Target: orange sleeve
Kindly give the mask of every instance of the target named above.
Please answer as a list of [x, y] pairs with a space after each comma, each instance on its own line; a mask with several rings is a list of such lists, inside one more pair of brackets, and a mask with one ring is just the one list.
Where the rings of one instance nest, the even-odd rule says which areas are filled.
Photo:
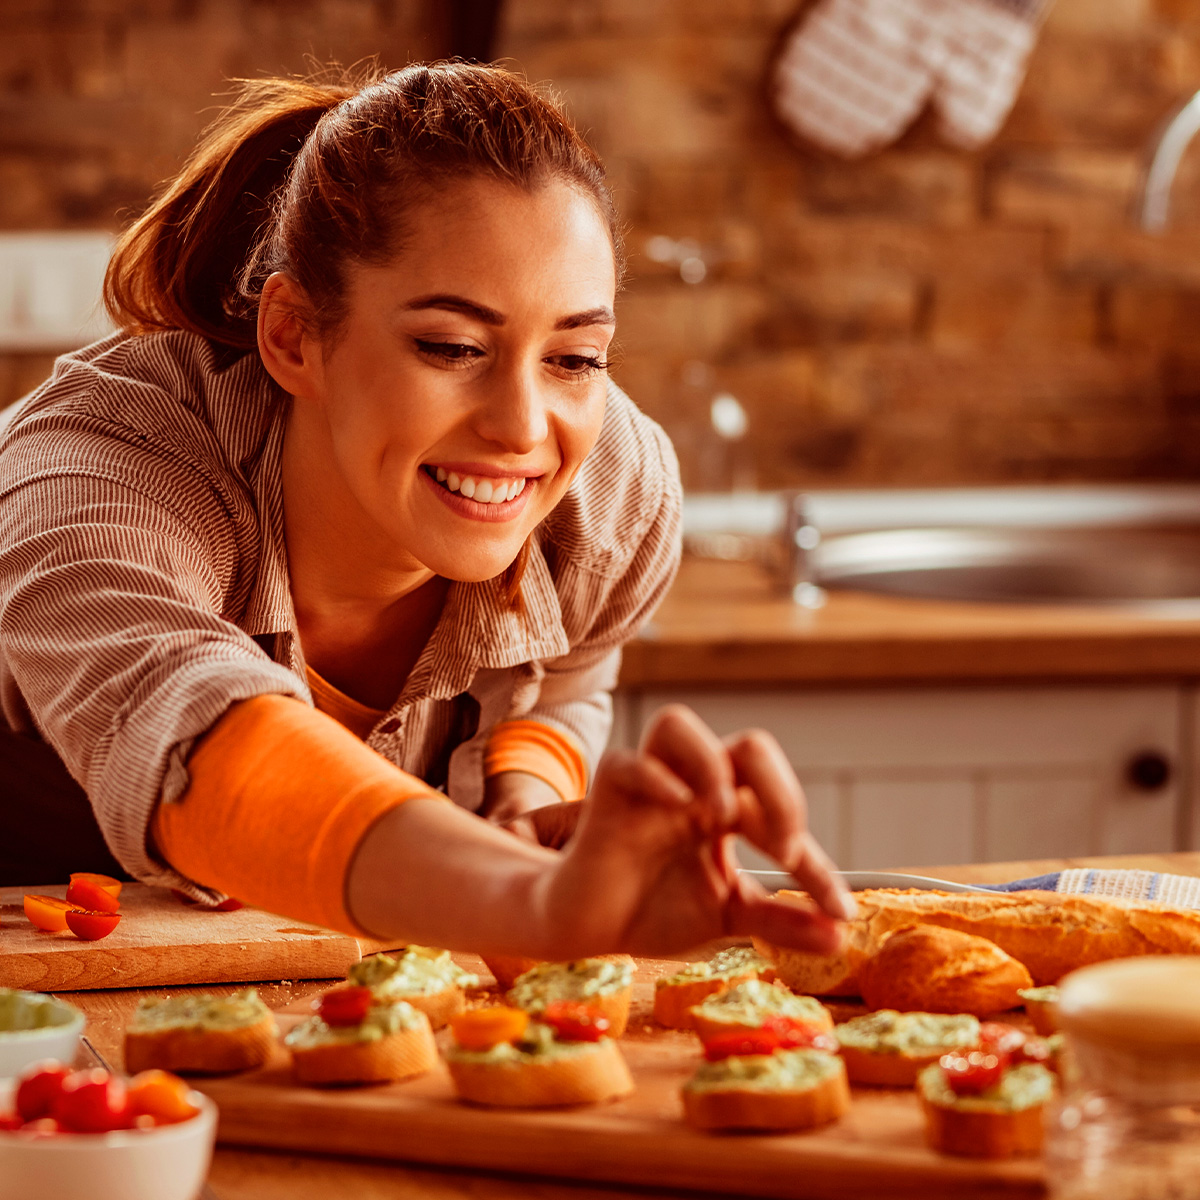
[[361, 934], [348, 912], [344, 895], [349, 866], [364, 834], [383, 814], [412, 797], [446, 798], [415, 777], [404, 773], [368, 747], [335, 720], [290, 697], [264, 694], [234, 705], [196, 746], [187, 763], [192, 781], [180, 801], [159, 804], [151, 830], [162, 856], [182, 874], [252, 905], [328, 928]]
[[509, 771], [517, 771], [536, 776], [554, 787], [566, 801], [582, 800], [587, 792], [588, 769], [581, 751], [568, 736], [549, 726], [533, 720], [518, 719], [500, 723], [494, 727], [488, 741], [484, 757], [484, 773], [486, 777]]

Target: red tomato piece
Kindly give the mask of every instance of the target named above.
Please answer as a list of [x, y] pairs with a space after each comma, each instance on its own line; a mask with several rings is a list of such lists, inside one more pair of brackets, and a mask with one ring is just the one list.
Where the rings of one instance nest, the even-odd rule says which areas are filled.
[[31, 1121], [51, 1114], [64, 1082], [73, 1073], [70, 1068], [56, 1061], [49, 1061], [36, 1065], [27, 1072], [19, 1083], [15, 1098], [16, 1111], [24, 1121]]
[[0, 1113], [0, 1131], [9, 1131], [22, 1128], [24, 1122], [18, 1113]]
[[718, 1035], [705, 1043], [704, 1050], [706, 1061], [715, 1062], [734, 1056], [769, 1055], [781, 1048], [779, 1038], [768, 1030], [760, 1029]]
[[331, 1026], [347, 1026], [360, 1024], [366, 1017], [373, 1003], [373, 998], [370, 989], [364, 986], [346, 984], [323, 993], [313, 1004], [314, 1009], [324, 1022]]
[[26, 916], [35, 927], [46, 932], [60, 932], [67, 930], [66, 913], [74, 906], [64, 900], [39, 894], [26, 894], [23, 898], [23, 907]]
[[115, 898], [119, 897], [123, 886], [123, 882], [105, 874], [86, 872], [78, 872], [70, 874], [70, 880], [73, 884], [77, 880], [86, 881], [95, 885], [107, 892]]
[[66, 892], [66, 899], [73, 908], [94, 912], [112, 913], [119, 911], [119, 899], [103, 888], [87, 879], [74, 876]]
[[141, 1072], [130, 1080], [128, 1086], [129, 1109], [136, 1127], [146, 1117], [151, 1125], [179, 1123], [196, 1115], [200, 1111], [190, 1098], [191, 1090], [188, 1084], [178, 1076], [158, 1069], [152, 1069]]
[[1040, 1037], [1028, 1037], [1019, 1049], [1015, 1053], [1012, 1060], [1016, 1063], [1036, 1063], [1053, 1068], [1054, 1052], [1048, 1040]]
[[33, 1121], [25, 1123], [21, 1128], [23, 1134], [32, 1134], [40, 1136], [53, 1135], [63, 1131], [63, 1127], [59, 1121], [52, 1117], [44, 1117]]
[[776, 1036], [780, 1049], [807, 1048], [815, 1049], [831, 1053], [837, 1053], [838, 1047], [837, 1040], [831, 1034], [812, 1024], [795, 1018], [780, 1016], [768, 1018], [761, 1028], [764, 1032]]
[[551, 1026], [559, 1038], [566, 1041], [597, 1042], [608, 1032], [611, 1026], [609, 1019], [592, 1006], [576, 1001], [557, 1001], [549, 1004], [536, 1018], [542, 1022]]
[[63, 1129], [75, 1132], [105, 1132], [128, 1127], [131, 1121], [126, 1084], [121, 1079], [100, 1068], [71, 1073], [64, 1081], [54, 1106], [53, 1115]]
[[988, 1053], [994, 1054], [1006, 1060], [1014, 1058], [1026, 1042], [1028, 1035], [1013, 1026], [998, 1022], [983, 1022], [980, 1027], [980, 1049]]
[[115, 929], [121, 918], [118, 913], [77, 910], [73, 909], [66, 912], [67, 927], [80, 938], [84, 940], [98, 940], [109, 935]]
[[243, 902], [232, 897], [228, 897], [223, 901], [212, 907], [211, 911], [224, 912], [241, 910], [244, 906]]
[[940, 1059], [940, 1065], [952, 1090], [958, 1094], [977, 1094], [998, 1083], [1007, 1064], [1001, 1056], [983, 1050], [976, 1050], [965, 1054], [947, 1054]]

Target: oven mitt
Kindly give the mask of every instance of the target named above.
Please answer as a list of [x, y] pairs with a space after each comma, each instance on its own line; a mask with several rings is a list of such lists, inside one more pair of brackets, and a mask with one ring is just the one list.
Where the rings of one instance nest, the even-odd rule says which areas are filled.
[[939, 111], [943, 135], [965, 149], [979, 146], [994, 135], [1011, 109], [1048, 0], [821, 0], [786, 42], [774, 73], [774, 103], [780, 119], [796, 133], [844, 157], [858, 157], [892, 142], [907, 128], [931, 99]]

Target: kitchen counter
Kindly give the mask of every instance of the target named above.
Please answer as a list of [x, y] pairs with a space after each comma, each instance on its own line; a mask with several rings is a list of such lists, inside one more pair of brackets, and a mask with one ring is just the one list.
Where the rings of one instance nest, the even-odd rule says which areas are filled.
[[[326, 1200], [330, 1196], [353, 1196], [366, 1200], [532, 1200], [613, 1200], [617, 1197], [652, 1200], [668, 1194], [678, 1196], [702, 1194], [586, 1184], [454, 1169], [419, 1168], [336, 1157], [250, 1151], [218, 1147], [210, 1174], [208, 1200]], [[1067, 867], [1118, 866], [1200, 876], [1200, 853], [1168, 853], [1113, 857], [1031, 860], [1017, 862], [913, 868], [923, 874], [969, 882], [993, 882], [1028, 877]], [[113, 1063], [120, 1064], [122, 1031], [140, 997], [159, 993], [131, 989], [69, 993], [63, 997], [84, 1010], [88, 1017], [88, 1034], [100, 1052]], [[329, 987], [328, 980], [259, 985], [267, 1005], [277, 1008]], [[216, 984], [202, 990], [227, 994], [235, 988]]]
[[805, 610], [780, 595], [764, 570], [752, 564], [685, 558], [676, 582], [644, 633], [626, 647], [620, 679], [621, 688], [927, 684], [943, 683], [1184, 681], [1200, 678], [1200, 619], [1158, 616], [1126, 610], [1081, 607], [939, 602], [830, 591], [825, 607]]

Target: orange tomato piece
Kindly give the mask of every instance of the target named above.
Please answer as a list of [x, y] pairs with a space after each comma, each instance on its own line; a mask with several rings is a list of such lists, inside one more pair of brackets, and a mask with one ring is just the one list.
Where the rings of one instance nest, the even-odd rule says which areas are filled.
[[73, 876], [66, 892], [66, 898], [72, 908], [96, 912], [116, 912], [119, 908], [119, 899], [97, 884], [78, 876]]
[[36, 894], [26, 894], [23, 899], [24, 912], [32, 924], [40, 930], [48, 932], [58, 932], [67, 930], [66, 913], [74, 906], [66, 901], [53, 897]]
[[109, 935], [116, 927], [121, 918], [119, 914], [111, 912], [100, 912], [71, 909], [66, 914], [67, 927], [80, 938], [84, 940], [98, 940]]
[[529, 1022], [529, 1015], [524, 1011], [506, 1006], [498, 1005], [465, 1011], [451, 1018], [450, 1025], [456, 1042], [462, 1049], [483, 1051], [505, 1042], [514, 1042], [524, 1035]]
[[199, 1108], [190, 1099], [191, 1090], [188, 1084], [178, 1076], [159, 1069], [150, 1069], [142, 1072], [132, 1078], [128, 1085], [128, 1098], [131, 1112], [134, 1117], [151, 1117], [155, 1124], [172, 1124], [187, 1120], [199, 1113]]
[[115, 898], [120, 896], [123, 885], [121, 881], [105, 874], [86, 872], [78, 872], [70, 874], [70, 881], [83, 880], [92, 883], [106, 891]]

